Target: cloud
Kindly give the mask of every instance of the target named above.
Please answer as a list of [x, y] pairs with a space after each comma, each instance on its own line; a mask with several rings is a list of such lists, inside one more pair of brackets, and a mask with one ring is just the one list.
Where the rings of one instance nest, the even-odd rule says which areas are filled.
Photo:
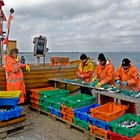
[[140, 40], [139, 38], [140, 34], [140, 1], [138, 0], [90, 0], [73, 0], [35, 0], [28, 0], [20, 1], [16, 0], [8, 1], [10, 0], [5, 0], [5, 10], [7, 14], [10, 7], [14, 7], [15, 10], [14, 19], [12, 22], [11, 27], [10, 38], [18, 40], [18, 45], [21, 51], [33, 51], [33, 45], [32, 43], [33, 37], [37, 36], [40, 34], [46, 35], [48, 42], [48, 46], [51, 51], [140, 51], [140, 46], [139, 48]]

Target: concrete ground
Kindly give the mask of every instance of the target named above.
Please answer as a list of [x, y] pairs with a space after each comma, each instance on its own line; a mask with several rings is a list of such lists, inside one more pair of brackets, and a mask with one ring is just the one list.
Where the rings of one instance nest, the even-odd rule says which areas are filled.
[[35, 111], [30, 111], [26, 106], [25, 109], [26, 114], [28, 114], [28, 118], [32, 123], [31, 129], [15, 135], [6, 139], [7, 140], [87, 140], [87, 139], [82, 132], [73, 128], [72, 129], [66, 128], [66, 127], [65, 123], [59, 121], [55, 121], [50, 118], [49, 117], [45, 115]]

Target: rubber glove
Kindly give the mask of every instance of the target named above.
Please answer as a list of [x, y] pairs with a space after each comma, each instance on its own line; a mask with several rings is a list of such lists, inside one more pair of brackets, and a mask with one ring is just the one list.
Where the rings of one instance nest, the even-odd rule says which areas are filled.
[[27, 72], [30, 72], [30, 68], [26, 63], [26, 67], [25, 68]]
[[125, 82], [122, 82], [123, 87], [124, 86], [128, 86], [128, 82], [127, 81], [123, 81]]
[[17, 55], [17, 58], [15, 58], [16, 61], [20, 61], [19, 57]]
[[102, 86], [101, 82], [98, 82], [96, 86], [99, 88]]
[[120, 86], [121, 82], [120, 80], [116, 80], [116, 82], [115, 82], [117, 86]]
[[92, 79], [93, 82], [97, 80], [96, 76], [95, 78], [94, 76]]

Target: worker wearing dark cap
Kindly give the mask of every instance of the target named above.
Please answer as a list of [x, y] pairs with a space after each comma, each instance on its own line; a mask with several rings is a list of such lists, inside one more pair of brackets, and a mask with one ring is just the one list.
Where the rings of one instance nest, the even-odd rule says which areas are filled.
[[[77, 72], [77, 77], [83, 81], [86, 82], [90, 82], [92, 80], [92, 76], [94, 71], [94, 67], [92, 61], [91, 63], [89, 56], [88, 58], [86, 54], [81, 54], [80, 58], [81, 62], [79, 65]], [[91, 95], [90, 89], [85, 87], [81, 87], [81, 93], [83, 93]]]
[[115, 79], [116, 85], [120, 86], [127, 87], [127, 88], [135, 91], [138, 90], [139, 78], [138, 70], [131, 62], [128, 58], [124, 58], [122, 61], [122, 65], [118, 68], [115, 74]]
[[101, 87], [102, 85], [107, 84], [114, 85], [114, 67], [110, 60], [109, 60], [105, 57], [103, 53], [100, 53], [98, 57], [99, 64], [97, 66], [95, 70], [93, 81], [95, 81], [97, 78], [99, 81], [99, 83], [97, 83], [97, 87]]

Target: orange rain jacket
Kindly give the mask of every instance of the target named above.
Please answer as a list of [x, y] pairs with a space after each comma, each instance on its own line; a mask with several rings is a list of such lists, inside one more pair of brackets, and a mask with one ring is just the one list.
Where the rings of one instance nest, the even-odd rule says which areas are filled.
[[21, 68], [26, 67], [26, 65], [25, 64], [21, 64], [20, 60], [18, 60], [18, 61], [14, 59], [14, 58], [8, 55], [6, 55], [5, 58], [5, 70], [6, 74], [7, 88], [8, 91], [21, 90], [20, 104], [21, 103], [23, 103], [24, 102], [26, 97], [25, 94], [26, 93], [25, 90], [25, 85], [23, 79], [23, 74]]
[[98, 80], [99, 78], [99, 82], [100, 81], [102, 85], [107, 84], [114, 85], [114, 67], [112, 63], [108, 60], [107, 61], [107, 62], [105, 66], [103, 66], [100, 64], [99, 63], [95, 69], [95, 71], [94, 78], [95, 76]]
[[78, 75], [82, 76], [82, 80], [84, 80], [86, 82], [90, 82], [92, 80], [92, 76], [94, 71], [94, 67], [92, 62], [91, 62], [89, 58], [88, 59], [87, 61], [83, 66], [82, 61], [79, 65], [79, 67], [77, 71], [77, 75]]
[[137, 68], [132, 64], [131, 64], [130, 68], [126, 70], [125, 71], [121, 65], [117, 70], [115, 74], [115, 80], [120, 80], [122, 82], [127, 81], [128, 83], [128, 89], [133, 90], [138, 90], [139, 78], [139, 76]]

